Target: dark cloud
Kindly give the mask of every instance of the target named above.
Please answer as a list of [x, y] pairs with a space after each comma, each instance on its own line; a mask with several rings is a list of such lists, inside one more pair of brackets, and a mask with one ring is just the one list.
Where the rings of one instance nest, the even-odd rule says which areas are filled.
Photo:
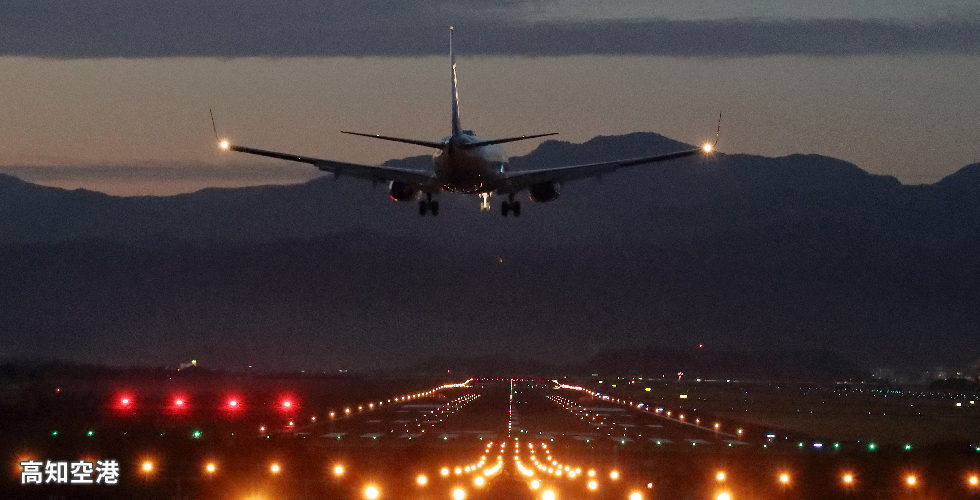
[[446, 27], [454, 23], [460, 30], [459, 49], [467, 54], [541, 56], [592, 54], [635, 54], [692, 57], [700, 56], [839, 55], [933, 53], [980, 54], [980, 20], [977, 16], [915, 22], [888, 20], [807, 19], [779, 20], [756, 19], [664, 20], [527, 21], [538, 5], [532, 1], [463, 2], [458, 0], [425, 0], [414, 2], [395, 0], [364, 0], [356, 2], [293, 0], [289, 2], [172, 0], [166, 1], [101, 0], [68, 2], [61, 0], [8, 0], [0, 10], [0, 54], [60, 58], [203, 56], [233, 57], [348, 56], [410, 56], [442, 54], [446, 51]]

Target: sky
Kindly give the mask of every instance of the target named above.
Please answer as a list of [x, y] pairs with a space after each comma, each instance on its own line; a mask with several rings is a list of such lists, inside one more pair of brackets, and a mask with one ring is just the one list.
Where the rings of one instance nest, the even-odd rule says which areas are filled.
[[[260, 1], [9, 0], [0, 7], [0, 170], [42, 184], [98, 190], [119, 195], [165, 195], [208, 187], [300, 182], [318, 175], [308, 167], [218, 151], [207, 111], [213, 108], [220, 134], [240, 144], [338, 160], [376, 164], [392, 158], [432, 153], [427, 149], [342, 135], [340, 129], [435, 140], [449, 134], [448, 26], [454, 24], [463, 126], [490, 137], [559, 131], [558, 140], [582, 142], [596, 136], [650, 130], [691, 144], [712, 138], [719, 110], [724, 113], [720, 150], [770, 156], [813, 152], [848, 160], [873, 173], [896, 176], [905, 183], [932, 183], [980, 158], [980, 6], [974, 0], [782, 1], [501, 0], [488, 2], [367, 0], [356, 3], [302, 0], [279, 3]], [[511, 155], [525, 154], [540, 142], [509, 144]]]

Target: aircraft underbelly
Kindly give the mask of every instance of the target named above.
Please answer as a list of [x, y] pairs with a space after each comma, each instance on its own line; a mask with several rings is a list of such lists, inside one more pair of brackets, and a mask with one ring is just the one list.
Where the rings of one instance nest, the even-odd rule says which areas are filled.
[[449, 158], [444, 155], [436, 156], [435, 167], [436, 174], [442, 182], [443, 190], [467, 194], [472, 194], [490, 191], [494, 182], [498, 177], [499, 165], [491, 165], [487, 158], [468, 152], [456, 152]]

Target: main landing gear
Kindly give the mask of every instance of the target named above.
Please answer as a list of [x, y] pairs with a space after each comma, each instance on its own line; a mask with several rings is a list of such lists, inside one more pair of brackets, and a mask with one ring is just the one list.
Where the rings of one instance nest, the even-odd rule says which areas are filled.
[[439, 204], [438, 200], [433, 200], [431, 194], [427, 193], [426, 195], [426, 199], [419, 201], [419, 216], [424, 216], [428, 213], [431, 213], [432, 216], [438, 216], [439, 210]]
[[509, 200], [501, 202], [501, 214], [506, 217], [510, 211], [515, 217], [519, 217], [521, 213], [521, 206], [520, 201], [516, 201], [513, 199], [513, 195], [511, 195]]

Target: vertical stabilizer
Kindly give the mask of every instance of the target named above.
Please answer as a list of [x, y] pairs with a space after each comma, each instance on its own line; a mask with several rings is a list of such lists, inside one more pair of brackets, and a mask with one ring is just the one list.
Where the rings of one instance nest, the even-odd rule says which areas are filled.
[[452, 46], [452, 41], [453, 27], [450, 25], [450, 57], [451, 67], [452, 113], [452, 137], [461, 137], [461, 130], [459, 117], [457, 85], [456, 68], [455, 58]]

